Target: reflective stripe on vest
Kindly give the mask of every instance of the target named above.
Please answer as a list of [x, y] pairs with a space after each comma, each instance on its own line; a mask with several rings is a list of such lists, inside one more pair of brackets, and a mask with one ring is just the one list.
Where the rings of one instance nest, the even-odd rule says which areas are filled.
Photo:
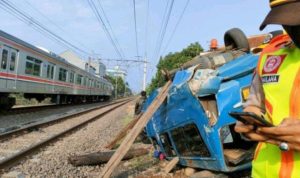
[[[265, 97], [265, 104], [267, 112], [266, 118], [275, 125], [279, 125], [284, 118], [291, 117], [300, 119], [300, 49], [293, 47], [285, 47], [273, 52], [267, 52], [263, 53], [258, 65], [257, 71], [262, 80]], [[300, 178], [300, 153], [292, 151], [283, 152], [275, 145], [260, 142], [255, 153], [255, 158], [253, 161], [252, 176], [255, 178], [272, 178], [276, 177], [285, 178]]]

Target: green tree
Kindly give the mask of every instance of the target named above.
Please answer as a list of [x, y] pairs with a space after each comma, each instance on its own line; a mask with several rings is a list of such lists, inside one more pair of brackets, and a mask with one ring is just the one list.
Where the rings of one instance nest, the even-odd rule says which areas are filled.
[[163, 75], [161, 72], [162, 69], [171, 70], [179, 67], [186, 62], [198, 55], [203, 51], [203, 49], [199, 43], [195, 42], [196, 43], [192, 43], [181, 51], [180, 52], [170, 53], [163, 57], [160, 57], [159, 63], [157, 65], [157, 71], [155, 75], [152, 79], [150, 84], [147, 88], [147, 93], [151, 93], [154, 89], [158, 88], [164, 85], [166, 81], [165, 80]]
[[[127, 82], [125, 83], [123, 79], [121, 77], [117, 77], [107, 76], [107, 78], [112, 84], [114, 88], [113, 95], [115, 98], [116, 90], [117, 88], [117, 96], [120, 97], [120, 96], [124, 96], [125, 91], [126, 93], [130, 92], [131, 94], [131, 91], [129, 87]], [[126, 91], [125, 89], [126, 86]]]

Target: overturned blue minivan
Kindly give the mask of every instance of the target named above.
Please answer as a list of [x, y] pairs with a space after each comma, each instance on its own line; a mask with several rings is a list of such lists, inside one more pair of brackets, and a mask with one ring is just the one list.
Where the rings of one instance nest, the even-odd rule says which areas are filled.
[[[254, 70], [258, 61], [258, 56], [251, 53], [249, 49], [249, 44], [242, 43], [240, 42], [247, 39], [239, 29], [233, 29], [225, 33], [225, 44], [227, 49], [222, 51], [216, 51], [201, 55], [193, 59], [190, 65], [174, 73], [172, 85], [168, 93], [168, 97], [151, 118], [146, 127], [146, 131], [147, 135], [155, 146], [166, 155], [167, 159], [174, 157], [179, 157], [181, 165], [191, 167], [227, 173], [249, 169], [251, 166], [251, 162], [256, 143], [247, 141], [239, 134], [233, 131], [236, 120], [227, 114], [231, 111], [242, 111], [242, 105], [248, 94]], [[159, 89], [150, 94], [144, 106], [144, 111], [148, 107], [158, 94]]]

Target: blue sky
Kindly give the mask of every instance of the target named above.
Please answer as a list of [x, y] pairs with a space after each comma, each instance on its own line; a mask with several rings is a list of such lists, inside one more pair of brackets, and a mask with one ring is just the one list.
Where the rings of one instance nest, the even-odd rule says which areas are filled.
[[[269, 26], [261, 33], [258, 28], [260, 24], [269, 10], [268, 0], [190, 0], [182, 20], [168, 48], [164, 50], [166, 44], [187, 0], [175, 0], [169, 23], [167, 28], [160, 55], [164, 55], [170, 52], [179, 51], [191, 43], [198, 42], [207, 50], [209, 40], [216, 37], [221, 45], [223, 42], [223, 35], [226, 30], [235, 27], [241, 28], [248, 35], [253, 35], [267, 32], [281, 28], [278, 26]], [[79, 47], [92, 53], [99, 54], [103, 58], [120, 58], [116, 54], [112, 45], [106, 36], [102, 28], [97, 21], [88, 4], [87, 0], [10, 0], [15, 6], [39, 21], [52, 31]], [[154, 54], [166, 4], [169, 0], [150, 0], [148, 28], [148, 34], [146, 38], [146, 20], [147, 0], [136, 0], [137, 26], [139, 53], [143, 57], [146, 51], [150, 65], [148, 72], [147, 82], [149, 83], [156, 70], [155, 67], [157, 63], [158, 59]], [[118, 41], [124, 53], [126, 59], [136, 59], [136, 52], [133, 11], [133, 0], [100, 0]], [[21, 39], [34, 45], [43, 47], [58, 54], [66, 49], [34, 30], [30, 24], [26, 24], [8, 13], [1, 7], [0, 11], [1, 21], [0, 29]], [[127, 66], [122, 63], [118, 64], [128, 71], [128, 75], [127, 80], [131, 88], [135, 91], [140, 91], [142, 82], [142, 65], [134, 64]], [[108, 67], [113, 67], [117, 63], [111, 62], [105, 62]], [[43, 15], [34, 10], [38, 9]]]

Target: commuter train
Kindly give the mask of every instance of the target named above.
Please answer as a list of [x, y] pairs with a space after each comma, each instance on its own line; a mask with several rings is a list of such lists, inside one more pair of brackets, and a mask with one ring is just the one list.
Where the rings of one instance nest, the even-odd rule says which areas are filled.
[[15, 103], [15, 98], [8, 96], [12, 93], [23, 93], [25, 98], [29, 99], [34, 98], [40, 102], [49, 96], [54, 103], [77, 103], [91, 101], [95, 101], [108, 100], [111, 96], [113, 88], [112, 84], [105, 79], [97, 76], [69, 63], [63, 58], [53, 53], [38, 48], [19, 39], [0, 30], [0, 109], [10, 109]]

